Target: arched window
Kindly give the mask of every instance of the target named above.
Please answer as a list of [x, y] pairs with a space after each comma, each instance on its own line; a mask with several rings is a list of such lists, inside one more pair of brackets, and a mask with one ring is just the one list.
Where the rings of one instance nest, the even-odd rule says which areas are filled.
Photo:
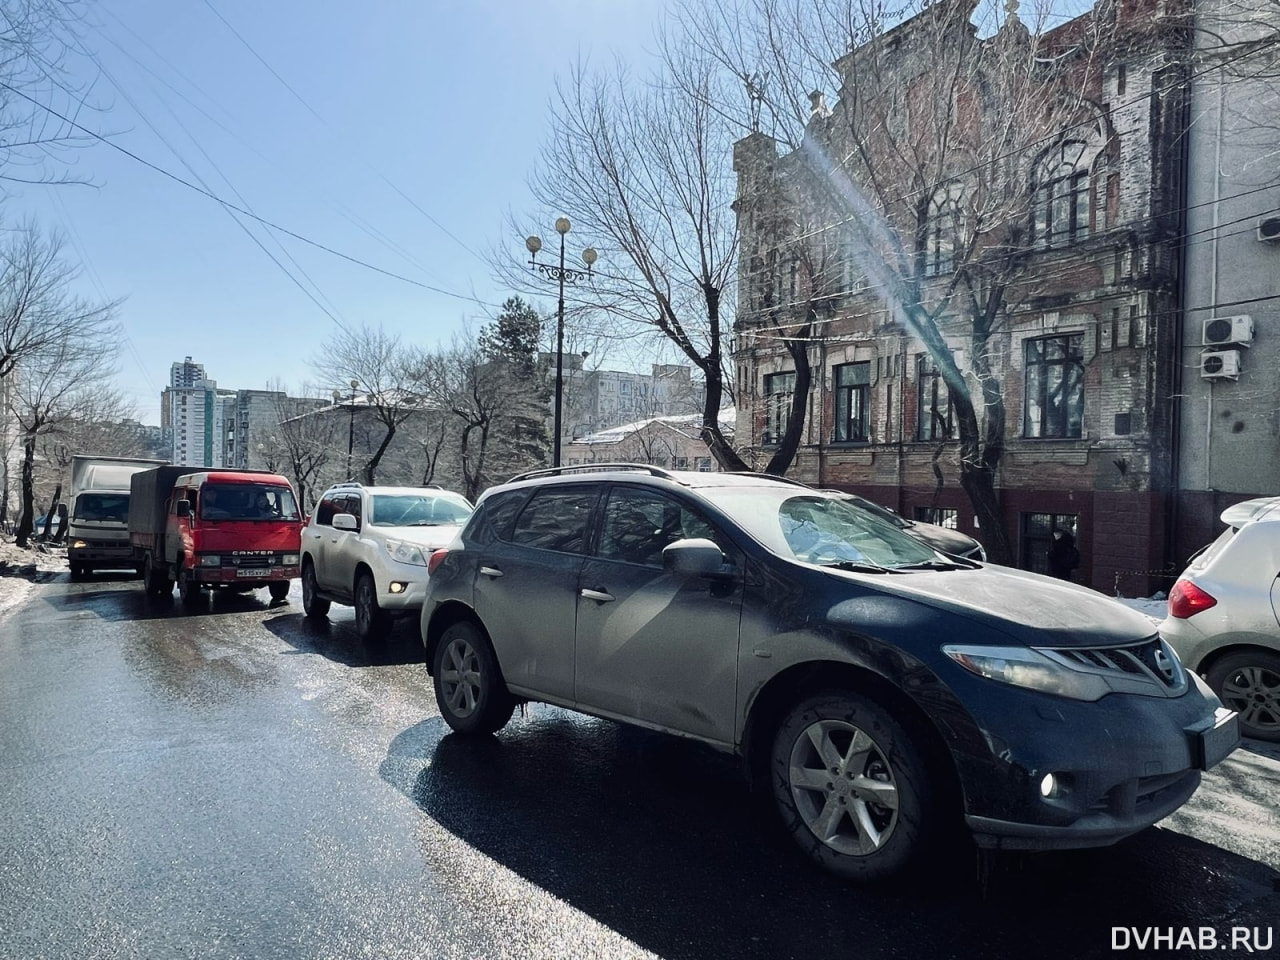
[[1085, 141], [1063, 141], [1043, 155], [1037, 165], [1033, 185], [1033, 209], [1032, 238], [1035, 245], [1046, 248], [1070, 245], [1088, 236], [1090, 220], [1090, 168], [1095, 151], [1091, 151]]
[[951, 183], [937, 189], [931, 197], [926, 216], [923, 256], [923, 271], [925, 276], [937, 276], [950, 273], [955, 267], [957, 253], [962, 241], [964, 229], [964, 216], [962, 206], [963, 190], [959, 183]]

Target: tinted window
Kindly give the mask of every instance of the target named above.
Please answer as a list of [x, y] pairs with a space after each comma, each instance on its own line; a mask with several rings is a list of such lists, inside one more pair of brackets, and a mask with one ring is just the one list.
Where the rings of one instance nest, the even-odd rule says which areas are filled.
[[552, 488], [538, 490], [518, 517], [512, 535], [512, 542], [526, 546], [572, 553], [584, 552], [591, 512], [596, 498], [596, 489], [576, 487], [572, 489]]
[[337, 504], [336, 499], [332, 496], [326, 496], [321, 501], [317, 507], [315, 517], [315, 523], [318, 525], [332, 525], [332, 519], [335, 512], [337, 512]]
[[614, 488], [606, 505], [597, 555], [604, 559], [662, 567], [662, 550], [670, 543], [687, 538], [704, 538], [719, 542], [719, 538], [708, 523], [688, 508], [671, 498], [646, 489], [626, 486]]
[[464, 531], [464, 539], [479, 544], [487, 544], [496, 539], [510, 541], [512, 536], [512, 527], [515, 518], [526, 498], [527, 490], [517, 490], [489, 496], [478, 509], [474, 520]]
[[200, 490], [199, 514], [202, 519], [246, 521], [251, 520], [299, 520], [299, 513], [292, 491], [288, 488], [273, 484], [235, 483], [205, 484]]

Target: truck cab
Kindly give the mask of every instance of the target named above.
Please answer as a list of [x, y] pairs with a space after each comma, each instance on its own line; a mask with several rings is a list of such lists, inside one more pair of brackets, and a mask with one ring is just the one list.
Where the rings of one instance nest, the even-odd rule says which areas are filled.
[[87, 456], [77, 455], [72, 458], [67, 541], [67, 557], [72, 579], [78, 579], [97, 569], [130, 568], [135, 566], [128, 533], [128, 525], [131, 479], [134, 474], [167, 463], [161, 460]]

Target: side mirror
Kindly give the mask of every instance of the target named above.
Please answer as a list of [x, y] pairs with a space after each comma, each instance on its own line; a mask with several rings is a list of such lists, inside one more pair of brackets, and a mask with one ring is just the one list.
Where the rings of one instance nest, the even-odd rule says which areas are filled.
[[358, 522], [352, 514], [346, 513], [338, 513], [333, 516], [332, 525], [335, 529], [347, 531], [357, 531], [359, 527]]
[[664, 571], [683, 576], [708, 576], [721, 573], [726, 558], [720, 548], [710, 540], [702, 538], [692, 538], [675, 541], [664, 548], [662, 554]]
[[191, 505], [188, 500], [182, 499], [177, 502], [175, 509], [177, 517], [189, 517], [191, 513]]

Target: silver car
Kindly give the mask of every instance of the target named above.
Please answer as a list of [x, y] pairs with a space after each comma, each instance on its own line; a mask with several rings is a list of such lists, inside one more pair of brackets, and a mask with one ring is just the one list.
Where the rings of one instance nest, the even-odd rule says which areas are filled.
[[1159, 630], [1188, 667], [1203, 676], [1225, 705], [1239, 712], [1243, 735], [1280, 742], [1280, 579], [1280, 496], [1248, 500], [1230, 507], [1220, 515], [1228, 529], [1193, 559], [1169, 593], [1169, 613]]

